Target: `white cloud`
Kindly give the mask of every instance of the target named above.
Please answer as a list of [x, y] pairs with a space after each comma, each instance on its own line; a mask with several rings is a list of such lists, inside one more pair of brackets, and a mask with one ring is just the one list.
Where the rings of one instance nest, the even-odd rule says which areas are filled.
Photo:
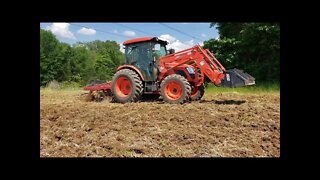
[[47, 29], [50, 30], [52, 33], [58, 36], [66, 38], [73, 39], [75, 40], [76, 39], [74, 35], [69, 29], [70, 24], [68, 23], [52, 23], [52, 25], [51, 26], [47, 26], [46, 30]]
[[200, 46], [204, 46], [204, 42], [200, 42], [198, 43]]
[[165, 35], [162, 35], [158, 38], [161, 39], [162, 39], [169, 42], [170, 43], [174, 42], [175, 40], [176, 42], [176, 38], [168, 34], [163, 34]]
[[126, 36], [135, 36], [136, 35], [134, 31], [125, 31], [122, 33]]
[[88, 28], [84, 28], [84, 27], [80, 29], [77, 31], [77, 33], [85, 35], [95, 35], [96, 34], [96, 30]]
[[219, 40], [220, 38], [220, 36], [218, 34], [217, 37], [214, 39]]
[[159, 39], [161, 39], [165, 40], [169, 42], [167, 46], [167, 49], [175, 49], [176, 52], [189, 48], [193, 47], [194, 45], [194, 40], [193, 40], [182, 42], [174, 37], [168, 34], [164, 34], [159, 37]]
[[113, 33], [117, 33], [119, 32], [115, 29], [114, 28]]
[[193, 46], [194, 44], [193, 40], [194, 42], [193, 38], [192, 40], [186, 42], [187, 45], [189, 45]]
[[201, 34], [202, 37], [206, 37], [208, 35], [204, 34]]

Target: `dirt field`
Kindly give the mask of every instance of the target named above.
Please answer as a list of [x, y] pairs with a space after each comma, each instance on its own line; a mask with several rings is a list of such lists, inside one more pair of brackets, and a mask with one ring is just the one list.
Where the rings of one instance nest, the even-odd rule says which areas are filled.
[[40, 157], [47, 157], [176, 157], [280, 157], [280, 95], [273, 93], [260, 94], [218, 93], [205, 94], [202, 101], [189, 103], [181, 105], [174, 105], [166, 104], [162, 101], [121, 104], [110, 103], [106, 101], [100, 103], [83, 101], [79, 96], [80, 91], [62, 91], [40, 90]]

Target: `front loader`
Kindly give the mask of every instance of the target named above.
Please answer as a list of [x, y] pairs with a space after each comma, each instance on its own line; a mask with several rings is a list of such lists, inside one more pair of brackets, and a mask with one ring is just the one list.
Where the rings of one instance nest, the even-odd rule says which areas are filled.
[[125, 103], [130, 102], [136, 102], [147, 97], [158, 98], [161, 96], [165, 102], [171, 103], [180, 104], [190, 101], [200, 100], [204, 94], [205, 90], [205, 81], [209, 81], [217, 86], [230, 87], [235, 87], [246, 86], [255, 84], [255, 79], [251, 76], [238, 69], [226, 70], [223, 66], [208, 49], [204, 49], [198, 45], [175, 53], [174, 50], [166, 50], [167, 42], [155, 37], [144, 37], [129, 40], [124, 42], [125, 50], [125, 63], [121, 66], [117, 68], [117, 71], [110, 82], [99, 84], [95, 84], [84, 87], [84, 89], [90, 91], [91, 94], [102, 94], [98, 99], [102, 99], [106, 96], [111, 96], [113, 102]]

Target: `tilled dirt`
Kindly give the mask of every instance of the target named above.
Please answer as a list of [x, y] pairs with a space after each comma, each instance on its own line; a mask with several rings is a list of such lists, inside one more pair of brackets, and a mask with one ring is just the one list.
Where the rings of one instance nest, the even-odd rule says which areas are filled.
[[280, 94], [250, 94], [228, 93], [206, 94], [201, 101], [177, 105], [167, 104], [161, 101], [151, 102], [142, 102], [125, 104], [111, 103], [107, 101], [97, 102], [85, 102], [79, 96], [80, 92], [56, 91], [40, 91], [40, 157], [47, 157], [280, 157]]

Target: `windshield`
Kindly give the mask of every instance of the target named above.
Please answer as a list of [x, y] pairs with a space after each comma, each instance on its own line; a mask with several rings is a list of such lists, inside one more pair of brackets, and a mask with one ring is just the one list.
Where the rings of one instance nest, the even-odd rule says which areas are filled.
[[153, 49], [153, 53], [157, 60], [159, 59], [159, 57], [167, 55], [167, 53], [166, 48], [164, 44], [156, 43], [155, 45], [154, 43]]

